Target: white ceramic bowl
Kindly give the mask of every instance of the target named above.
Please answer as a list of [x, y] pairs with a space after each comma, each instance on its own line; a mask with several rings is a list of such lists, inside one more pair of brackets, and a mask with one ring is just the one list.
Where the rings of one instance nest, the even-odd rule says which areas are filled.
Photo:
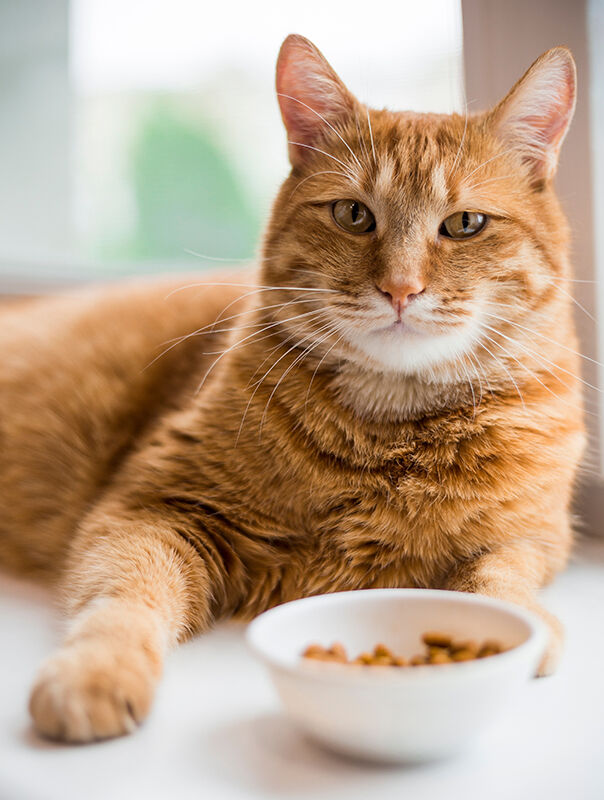
[[[350, 756], [395, 762], [417, 762], [450, 756], [465, 748], [505, 705], [510, 695], [534, 675], [546, 643], [546, 628], [536, 617], [518, 606], [477, 595], [448, 591], [413, 589], [377, 589], [326, 594], [293, 601], [267, 611], [254, 620], [247, 629], [248, 644], [268, 667], [285, 709], [302, 729], [329, 748]], [[301, 659], [301, 654], [310, 642], [328, 646], [339, 640], [353, 656], [382, 642], [395, 652], [408, 657], [424, 651], [420, 635], [429, 630], [443, 631], [459, 639], [498, 640], [508, 651], [483, 659], [446, 665], [431, 665], [408, 668], [364, 668]]]

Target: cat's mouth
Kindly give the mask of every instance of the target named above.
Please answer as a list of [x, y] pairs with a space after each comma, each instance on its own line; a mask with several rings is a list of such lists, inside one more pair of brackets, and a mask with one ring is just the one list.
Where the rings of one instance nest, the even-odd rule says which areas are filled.
[[387, 325], [377, 328], [371, 332], [371, 335], [388, 335], [412, 337], [424, 337], [434, 335], [434, 333], [423, 330], [411, 324], [408, 320], [397, 319]]
[[459, 357], [472, 348], [476, 337], [476, 322], [456, 320], [432, 319], [419, 320], [406, 318], [404, 314], [402, 319], [395, 319], [386, 324], [384, 320], [375, 320], [376, 327], [344, 334], [356, 350], [360, 351], [381, 367], [408, 374], [429, 371], [439, 364], [456, 361]]

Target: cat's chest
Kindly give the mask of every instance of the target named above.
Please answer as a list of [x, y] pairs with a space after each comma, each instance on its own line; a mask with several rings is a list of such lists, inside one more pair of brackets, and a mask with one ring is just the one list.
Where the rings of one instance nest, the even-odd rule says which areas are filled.
[[467, 553], [467, 531], [475, 526], [477, 517], [497, 501], [493, 480], [498, 454], [490, 444], [473, 435], [435, 438], [410, 437], [383, 448], [372, 464], [368, 457], [365, 465], [335, 459], [325, 464], [322, 472], [308, 489], [308, 506], [312, 529], [355, 558], [364, 552], [373, 560], [382, 556], [387, 560], [397, 557], [411, 559], [454, 558]]

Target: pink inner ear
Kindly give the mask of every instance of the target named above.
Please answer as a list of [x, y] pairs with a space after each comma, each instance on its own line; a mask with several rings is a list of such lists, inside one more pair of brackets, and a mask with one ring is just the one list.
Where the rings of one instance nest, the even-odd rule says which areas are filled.
[[[290, 37], [284, 44], [278, 60], [276, 78], [278, 98], [283, 120], [288, 133], [289, 140], [310, 146], [317, 142], [325, 132], [325, 129], [337, 122], [339, 118], [350, 112], [353, 106], [352, 97], [320, 53], [306, 40], [299, 41], [297, 37]], [[298, 148], [297, 158], [304, 158], [303, 148]], [[290, 148], [292, 160], [296, 160], [296, 153]]]
[[568, 126], [574, 103], [574, 82], [572, 76], [567, 73], [565, 82], [560, 85], [560, 94], [556, 101], [552, 103], [547, 115], [537, 115], [524, 117], [524, 122], [538, 132], [545, 146], [555, 148], [559, 141], [564, 135]]
[[571, 54], [561, 48], [550, 51], [537, 60], [499, 106], [497, 128], [500, 136], [522, 154], [524, 160], [530, 167], [536, 185], [553, 176], [557, 165], [559, 150], [573, 115], [575, 95], [575, 77], [574, 64]]

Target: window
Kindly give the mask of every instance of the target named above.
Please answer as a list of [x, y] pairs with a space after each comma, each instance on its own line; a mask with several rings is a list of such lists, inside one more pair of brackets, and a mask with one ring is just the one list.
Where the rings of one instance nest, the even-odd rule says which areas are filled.
[[197, 269], [214, 264], [211, 260], [193, 257], [189, 250], [222, 260], [253, 258], [276, 189], [287, 173], [286, 144], [274, 91], [274, 69], [279, 43], [292, 30], [307, 35], [321, 48], [354, 92], [375, 106], [445, 111], [462, 109], [461, 8], [457, 0], [378, 0], [370, 7], [363, 3], [331, 4], [315, 0], [300, 4], [230, 2], [213, 4], [211, 14], [200, 0], [172, 0], [171, 4], [148, 0], [56, 0], [43, 4], [28, 0], [0, 6], [1, 57], [9, 68], [0, 87], [2, 162], [11, 179], [0, 181], [0, 208], [11, 208], [7, 217], [0, 216], [0, 258], [7, 287], [56, 279], [67, 280], [136, 272]]

